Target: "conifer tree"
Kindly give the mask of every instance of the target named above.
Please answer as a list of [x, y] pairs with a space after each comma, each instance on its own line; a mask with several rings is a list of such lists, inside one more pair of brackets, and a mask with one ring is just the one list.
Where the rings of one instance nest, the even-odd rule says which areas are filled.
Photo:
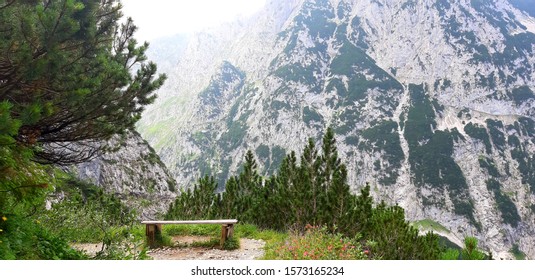
[[361, 189], [359, 196], [356, 196], [355, 200], [353, 214], [354, 212], [354, 217], [355, 225], [353, 234], [356, 234], [358, 232], [365, 232], [369, 230], [369, 228], [373, 212], [373, 199], [370, 194], [370, 186], [368, 182], [367, 182], [365, 187]]
[[318, 185], [320, 181], [319, 176], [320, 171], [319, 171], [321, 162], [319, 159], [318, 152], [313, 141], [310, 137], [303, 151], [300, 161], [300, 172], [299, 179], [305, 190], [304, 199], [309, 202], [304, 205], [307, 215], [306, 221], [316, 226], [318, 222], [317, 218], [319, 203], [321, 197], [321, 193]]
[[17, 145], [31, 148], [35, 155], [34, 160], [44, 163], [67, 164], [81, 162], [93, 157], [104, 148], [102, 142], [133, 128], [145, 106], [153, 102], [155, 98], [154, 91], [162, 85], [165, 76], [156, 77], [156, 65], [146, 61], [145, 52], [149, 44], [139, 45], [133, 37], [136, 27], [130, 18], [120, 25], [121, 6], [118, 0], [99, 1], [95, 0], [59, 0], [55, 1], [11, 1], [5, 5], [0, 5], [0, 102], [10, 104], [10, 116], [20, 122], [17, 132], [13, 137]]
[[388, 206], [384, 203], [380, 203], [373, 211], [367, 229], [362, 232], [364, 238], [368, 240], [373, 240], [377, 244], [376, 248], [381, 253], [380, 257], [383, 259], [415, 260], [438, 259], [441, 257], [441, 249], [439, 244], [437, 235], [430, 233], [424, 236], [420, 236], [417, 229], [413, 227], [405, 220], [404, 211], [401, 207], [395, 206]]
[[[375, 207], [370, 192], [370, 184], [362, 188], [359, 195], [352, 194], [347, 183], [347, 168], [339, 159], [332, 129], [328, 129], [323, 139], [321, 155], [315, 148], [314, 142], [310, 139], [305, 147], [298, 164], [295, 152], [289, 153], [283, 160], [277, 173], [264, 182], [258, 172], [257, 165], [252, 152], [247, 152], [242, 170], [238, 176], [233, 176], [227, 181], [224, 192], [212, 203], [211, 212], [215, 216], [223, 218], [236, 218], [242, 222], [255, 224], [260, 227], [281, 230], [295, 229], [303, 230], [307, 224], [326, 226], [330, 231], [340, 233], [345, 236], [361, 238], [362, 242], [372, 241], [373, 257], [387, 259], [439, 259], [443, 253], [436, 235], [431, 233], [423, 236], [405, 220], [403, 209], [397, 206], [387, 206], [384, 202]], [[203, 198], [204, 191], [194, 191], [193, 195], [186, 191], [184, 198], [180, 197], [173, 205], [173, 209], [183, 208], [187, 205], [196, 205], [197, 202], [189, 204], [183, 200], [204, 201], [203, 204], [210, 203], [210, 199]], [[206, 189], [215, 190], [212, 183]], [[197, 205], [187, 207], [196, 209]]]
[[351, 205], [351, 196], [349, 187], [347, 184], [347, 173], [345, 165], [342, 164], [338, 156], [333, 128], [328, 128], [322, 140], [322, 149], [320, 171], [320, 176], [319, 187], [321, 196], [322, 210], [318, 215], [322, 224], [327, 225], [331, 231], [335, 231], [340, 222], [345, 223], [349, 223], [346, 216]]
[[231, 176], [227, 181], [225, 185], [225, 190], [220, 196], [220, 217], [223, 218], [235, 217], [238, 218], [240, 213], [239, 212], [236, 205], [239, 199], [239, 187], [237, 178], [235, 176]]
[[194, 188], [192, 201], [194, 202], [191, 210], [193, 213], [189, 219], [208, 219], [213, 218], [214, 214], [212, 208], [214, 205], [216, 198], [215, 192], [217, 188], [217, 184], [214, 177], [209, 176], [205, 176], [200, 178]]
[[280, 177], [276, 176], [273, 176], [267, 180], [264, 187], [269, 194], [266, 204], [265, 211], [262, 216], [263, 218], [258, 225], [263, 228], [267, 228], [277, 230], [285, 230], [292, 224], [294, 220], [291, 209], [291, 200], [288, 189], [278, 181]]
[[461, 252], [461, 256], [463, 260], [484, 260], [486, 257], [484, 253], [478, 249], [477, 244], [478, 246], [478, 242], [477, 238], [473, 237], [466, 237], [464, 241], [464, 247]]
[[253, 211], [253, 204], [256, 199], [255, 195], [260, 195], [262, 186], [262, 179], [258, 172], [258, 166], [254, 157], [253, 153], [249, 150], [245, 156], [245, 162], [243, 166], [243, 171], [239, 174], [238, 183], [238, 198], [236, 204], [237, 211], [240, 215], [244, 221], [254, 221], [255, 214]]
[[286, 189], [285, 207], [290, 211], [286, 216], [287, 221], [289, 225], [293, 225], [299, 228], [303, 228], [309, 221], [306, 220], [306, 207], [309, 202], [306, 201], [306, 192], [308, 192], [304, 183], [300, 179], [299, 169], [295, 152], [293, 150], [284, 160], [280, 170], [281, 180], [279, 180], [280, 188]]

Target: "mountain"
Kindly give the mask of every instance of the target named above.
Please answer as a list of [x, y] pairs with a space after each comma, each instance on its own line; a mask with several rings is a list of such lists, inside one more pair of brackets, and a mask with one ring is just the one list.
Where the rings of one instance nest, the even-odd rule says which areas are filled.
[[92, 183], [115, 195], [124, 203], [137, 211], [141, 219], [153, 219], [166, 211], [168, 206], [177, 195], [176, 182], [156, 153], [144, 139], [136, 132], [129, 132], [124, 137], [118, 136], [109, 141], [110, 146], [117, 149], [101, 155], [91, 161], [75, 166], [72, 171], [81, 179]]
[[432, 1], [428, 0], [269, 0], [261, 12], [248, 21], [237, 22], [191, 36], [173, 68], [169, 70], [170, 80], [159, 92], [160, 98], [144, 115], [138, 128], [171, 170], [180, 186], [186, 187], [202, 174], [216, 174], [222, 189], [224, 180], [237, 171], [247, 150], [254, 151], [265, 174], [272, 174], [288, 151], [302, 151], [308, 138], [320, 139], [327, 126], [336, 130], [339, 153], [348, 167], [348, 177], [355, 191], [369, 181], [373, 186], [375, 199], [402, 206], [410, 220], [439, 222], [444, 234], [459, 240], [467, 236], [477, 236], [484, 247], [500, 258], [513, 258], [512, 247], [535, 259], [535, 21], [531, 1], [481, 0]]

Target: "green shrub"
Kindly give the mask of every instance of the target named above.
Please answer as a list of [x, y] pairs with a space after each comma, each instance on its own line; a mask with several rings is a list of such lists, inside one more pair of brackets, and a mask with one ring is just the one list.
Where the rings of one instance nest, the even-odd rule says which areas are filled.
[[461, 252], [461, 256], [463, 260], [484, 260], [486, 257], [484, 253], [478, 249], [477, 244], [478, 246], [478, 240], [474, 237], [466, 237], [465, 240], [464, 246], [465, 244], [465, 246]]
[[370, 251], [367, 249], [363, 249], [357, 238], [349, 238], [345, 237], [340, 234], [335, 234], [329, 233], [326, 227], [318, 228], [320, 227], [307, 226], [307, 230], [304, 234], [296, 233], [292, 233], [285, 242], [280, 243], [276, 246], [266, 252], [265, 258], [279, 260], [363, 260], [369, 258]]
[[229, 238], [225, 241], [225, 242], [222, 249], [227, 250], [235, 250], [240, 248], [240, 239], [234, 236]]
[[53, 260], [64, 260], [87, 259], [86, 255], [70, 247], [65, 240], [47, 230], [40, 222], [25, 216], [24, 215], [2, 215], [0, 222], [0, 259], [5, 260], [9, 259], [26, 260], [38, 260], [42, 259]]
[[526, 258], [526, 257], [525, 253], [520, 250], [518, 244], [513, 244], [511, 251], [511, 252], [515, 257], [516, 260], [525, 260]]
[[447, 249], [446, 251], [442, 253], [441, 258], [441, 260], [459, 260], [459, 256], [460, 254], [459, 250], [455, 249]]

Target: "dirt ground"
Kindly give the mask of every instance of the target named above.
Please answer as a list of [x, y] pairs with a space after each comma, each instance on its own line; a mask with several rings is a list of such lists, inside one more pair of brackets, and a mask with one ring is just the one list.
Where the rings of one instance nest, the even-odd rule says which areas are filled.
[[[265, 242], [261, 240], [257, 240], [242, 238], [240, 240], [240, 248], [236, 250], [231, 251], [216, 249], [194, 247], [178, 248], [167, 247], [155, 249], [148, 252], [148, 255], [155, 260], [250, 260], [257, 259], [263, 256], [264, 252], [263, 248], [265, 244]], [[206, 241], [210, 240], [210, 237], [187, 236], [182, 236], [178, 237], [173, 237], [172, 239], [174, 243], [187, 244], [197, 241]]]
[[[265, 254], [263, 249], [265, 242], [261, 240], [257, 240], [242, 238], [240, 240], [240, 248], [236, 250], [231, 251], [216, 249], [196, 247], [187, 247], [186, 245], [197, 242], [209, 241], [211, 237], [205, 236], [173, 236], [172, 240], [174, 244], [179, 244], [182, 246], [176, 247], [166, 247], [150, 250], [146, 253], [155, 260], [251, 260], [260, 258]], [[72, 246], [77, 249], [85, 251], [88, 255], [93, 256], [101, 250], [102, 244], [91, 244], [86, 243], [82, 244], [73, 244]]]

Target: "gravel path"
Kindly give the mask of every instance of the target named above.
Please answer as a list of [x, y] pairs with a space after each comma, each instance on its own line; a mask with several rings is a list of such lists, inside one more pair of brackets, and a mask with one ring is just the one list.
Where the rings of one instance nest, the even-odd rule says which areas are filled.
[[[265, 242], [261, 240], [257, 240], [242, 238], [240, 240], [240, 248], [232, 251], [197, 247], [186, 247], [185, 245], [195, 242], [209, 241], [212, 237], [196, 236], [174, 236], [172, 238], [173, 244], [182, 245], [182, 247], [166, 247], [150, 250], [146, 253], [155, 260], [252, 260], [261, 258], [264, 254], [263, 246], [265, 246]], [[93, 256], [102, 249], [102, 244], [92, 244], [87, 243], [83, 244], [73, 244], [72, 246], [77, 249], [85, 251], [89, 256]]]
[[[264, 252], [263, 248], [265, 244], [265, 242], [261, 240], [257, 240], [242, 238], [240, 240], [240, 249], [231, 251], [215, 249], [193, 247], [179, 248], [174, 248], [170, 247], [164, 248], [160, 248], [148, 251], [148, 255], [155, 260], [252, 260], [257, 259], [263, 256]], [[182, 244], [197, 241], [205, 241], [210, 238], [189, 236], [187, 237], [177, 237], [173, 238], [173, 241], [178, 242]]]

